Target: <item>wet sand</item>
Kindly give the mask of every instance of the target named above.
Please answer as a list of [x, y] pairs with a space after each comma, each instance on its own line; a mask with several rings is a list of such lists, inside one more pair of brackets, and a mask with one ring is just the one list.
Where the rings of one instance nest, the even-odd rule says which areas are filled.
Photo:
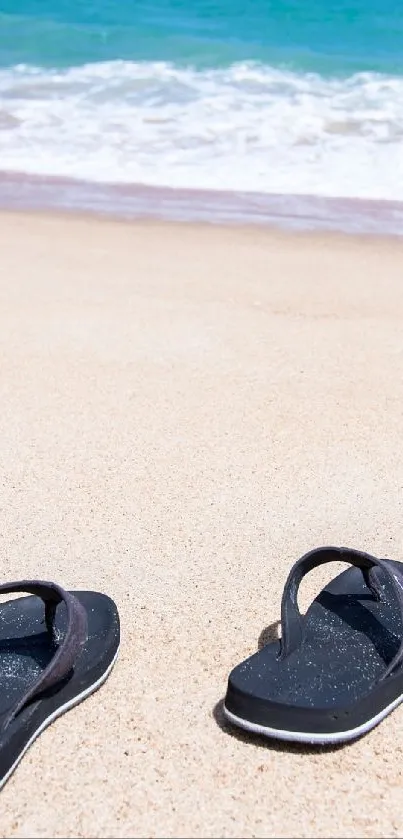
[[0, 171], [0, 211], [89, 213], [95, 216], [124, 221], [154, 220], [158, 221], [204, 223], [226, 225], [270, 226], [281, 231], [302, 232], [322, 231], [362, 235], [403, 236], [403, 202], [357, 198], [329, 197], [299, 194], [272, 194], [253, 192], [172, 188], [132, 184], [100, 183], [65, 177]]

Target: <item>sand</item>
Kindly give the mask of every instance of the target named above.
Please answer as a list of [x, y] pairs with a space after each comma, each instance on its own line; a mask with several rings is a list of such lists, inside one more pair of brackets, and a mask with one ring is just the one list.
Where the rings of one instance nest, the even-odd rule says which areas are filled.
[[[223, 722], [221, 704], [230, 668], [257, 648], [262, 632], [277, 621], [283, 582], [292, 562], [310, 548], [324, 544], [346, 545], [399, 559], [403, 552], [403, 241], [334, 236], [281, 234], [268, 230], [136, 223], [14, 213], [0, 216], [0, 492], [2, 577], [6, 580], [36, 577], [55, 579], [69, 588], [100, 588], [116, 599], [122, 616], [121, 656], [108, 682], [99, 692], [55, 723], [34, 744], [1, 794], [1, 837], [401, 837], [403, 707], [362, 740], [333, 751], [281, 745], [233, 733]], [[301, 600], [303, 607], [337, 568], [317, 571], [304, 582]]]

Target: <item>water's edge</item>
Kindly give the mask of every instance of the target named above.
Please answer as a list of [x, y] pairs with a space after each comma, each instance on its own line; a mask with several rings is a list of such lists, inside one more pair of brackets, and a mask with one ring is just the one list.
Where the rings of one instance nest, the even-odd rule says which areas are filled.
[[266, 225], [286, 230], [309, 231], [331, 231], [352, 234], [368, 234], [403, 237], [403, 202], [377, 201], [346, 198], [324, 198], [315, 196], [281, 195], [240, 192], [227, 192], [163, 188], [138, 185], [122, 185], [104, 184], [57, 177], [45, 177], [0, 171], [0, 210], [64, 211], [110, 217], [123, 220], [153, 219], [157, 220], [242, 225]]

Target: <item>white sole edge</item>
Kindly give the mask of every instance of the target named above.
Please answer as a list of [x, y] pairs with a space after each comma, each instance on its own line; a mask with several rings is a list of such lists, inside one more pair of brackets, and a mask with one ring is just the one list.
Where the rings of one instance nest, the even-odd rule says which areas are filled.
[[68, 702], [58, 708], [48, 717], [44, 720], [32, 736], [23, 749], [12, 766], [0, 780], [0, 791], [12, 774], [28, 750], [41, 733], [55, 720], [69, 710], [74, 707], [97, 690], [107, 679], [117, 660], [119, 652], [119, 647], [116, 654], [106, 670], [98, 680]]
[[229, 721], [235, 725], [253, 733], [285, 741], [322, 745], [329, 744], [336, 744], [351, 741], [365, 734], [375, 727], [396, 708], [403, 702], [403, 693], [384, 709], [371, 719], [356, 728], [340, 732], [324, 733], [315, 733], [291, 731], [273, 728], [250, 722], [237, 716], [228, 710], [224, 703], [223, 710], [225, 715]]

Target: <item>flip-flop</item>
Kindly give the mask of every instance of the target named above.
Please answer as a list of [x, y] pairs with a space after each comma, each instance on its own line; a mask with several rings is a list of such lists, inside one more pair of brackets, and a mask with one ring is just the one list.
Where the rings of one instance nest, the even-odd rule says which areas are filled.
[[34, 581], [23, 581], [0, 585], [0, 593], [29, 592], [32, 596], [9, 600], [0, 604], [0, 788], [4, 785], [31, 744], [51, 722], [95, 691], [107, 678], [117, 657], [120, 636], [118, 611], [114, 602], [104, 594], [84, 591], [68, 592], [52, 582]]
[[[359, 737], [373, 728], [403, 701], [403, 564], [345, 548], [326, 547], [313, 550], [301, 558], [292, 568], [285, 585], [281, 609], [281, 640], [270, 643], [235, 668], [230, 674], [223, 711], [231, 722], [251, 732], [278, 739], [321, 744], [344, 742]], [[339, 575], [316, 597], [305, 616], [301, 616], [297, 603], [298, 588], [304, 575], [315, 567], [333, 561], [343, 561], [355, 566]]]

